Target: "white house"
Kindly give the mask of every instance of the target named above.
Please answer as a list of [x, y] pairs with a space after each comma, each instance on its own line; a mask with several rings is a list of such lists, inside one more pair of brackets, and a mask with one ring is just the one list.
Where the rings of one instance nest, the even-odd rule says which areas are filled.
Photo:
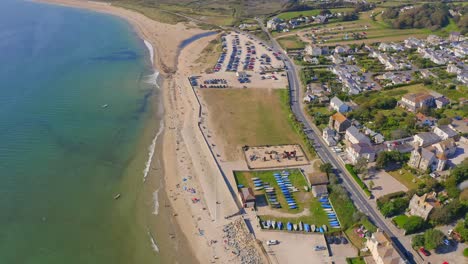
[[338, 112], [343, 113], [347, 112], [350, 110], [348, 105], [343, 102], [338, 98], [336, 96], [332, 98], [330, 102], [330, 107], [334, 110]]

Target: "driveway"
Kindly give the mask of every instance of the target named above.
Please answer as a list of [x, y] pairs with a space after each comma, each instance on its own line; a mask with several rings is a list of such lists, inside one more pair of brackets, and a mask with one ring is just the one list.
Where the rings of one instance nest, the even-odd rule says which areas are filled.
[[376, 172], [376, 174], [372, 176], [363, 181], [369, 186], [369, 182], [372, 180], [374, 183], [374, 187], [372, 191], [373, 195], [377, 198], [387, 194], [396, 192], [401, 191], [405, 191], [405, 192], [409, 189], [393, 177], [383, 170], [381, 170]]

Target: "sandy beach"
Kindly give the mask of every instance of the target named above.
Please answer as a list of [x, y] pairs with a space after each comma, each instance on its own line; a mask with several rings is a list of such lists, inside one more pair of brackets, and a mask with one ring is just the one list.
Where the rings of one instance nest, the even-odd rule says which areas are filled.
[[[179, 52], [178, 47], [182, 41], [206, 31], [181, 23], [174, 25], [164, 24], [150, 19], [139, 13], [113, 6], [109, 4], [86, 1], [64, 0], [40, 0], [42, 2], [92, 10], [117, 16], [127, 20], [132, 24], [142, 39], [150, 43], [154, 49], [154, 68], [161, 73], [163, 80], [162, 91], [165, 111], [164, 120], [164, 130], [162, 134], [161, 154], [164, 172], [164, 183], [165, 193], [160, 195], [167, 196], [170, 205], [166, 205], [180, 228], [196, 258], [189, 263], [217, 263], [240, 262], [233, 253], [229, 244], [241, 247], [231, 235], [235, 233], [244, 234], [243, 230], [233, 232], [233, 228], [237, 230], [242, 229], [242, 224], [232, 225], [229, 232], [224, 229], [226, 225], [235, 222], [239, 223], [240, 216], [232, 217], [227, 220], [226, 217], [238, 213], [239, 209], [228, 188], [201, 131], [198, 126], [200, 106], [187, 78], [193, 71], [194, 63], [203, 49], [215, 36], [206, 37], [193, 42]], [[152, 162], [150, 174], [162, 168], [155, 168], [157, 162]]]

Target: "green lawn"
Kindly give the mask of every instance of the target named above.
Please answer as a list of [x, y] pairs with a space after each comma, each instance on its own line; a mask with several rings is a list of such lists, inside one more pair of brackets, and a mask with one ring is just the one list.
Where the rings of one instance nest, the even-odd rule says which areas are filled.
[[355, 258], [347, 258], [346, 260], [348, 264], [366, 264], [366, 263], [362, 257], [357, 257]]
[[[387, 171], [388, 175], [389, 174], [409, 189], [418, 189], [418, 184], [422, 181], [416, 177], [409, 171], [403, 168], [393, 171]], [[412, 181], [415, 180], [415, 182]], [[400, 173], [401, 170], [401, 175]]]
[[[284, 223], [284, 224], [288, 222], [294, 223], [298, 223], [301, 221], [308, 224], [317, 226], [328, 225], [328, 218], [327, 213], [323, 210], [319, 201], [310, 195], [310, 199], [303, 205], [308, 205], [309, 211], [310, 209], [310, 214], [305, 216], [295, 217], [279, 217], [267, 215], [262, 215], [259, 217], [263, 220], [269, 220], [280, 221]], [[337, 231], [335, 229], [328, 231]]]
[[405, 229], [403, 228], [404, 224], [408, 221], [408, 216], [403, 214], [404, 215], [399, 215], [395, 217], [392, 219], [395, 224], [401, 229]]
[[[321, 10], [317, 9], [313, 9], [311, 10], [297, 11], [293, 11], [280, 13], [277, 17], [281, 19], [288, 20], [294, 18], [296, 18], [302, 16], [315, 16], [319, 14]], [[331, 9], [329, 10], [333, 13], [340, 12], [348, 12], [353, 11], [353, 8], [338, 8], [334, 9]]]
[[[238, 171], [234, 172], [236, 183], [246, 186], [254, 188], [253, 180], [250, 180], [254, 177], [261, 179], [263, 183], [268, 183], [274, 188], [277, 195], [278, 202], [280, 203], [282, 208], [276, 209], [283, 212], [292, 213], [298, 213], [303, 211], [305, 207], [310, 206], [312, 200], [311, 197], [312, 197], [311, 193], [304, 190], [304, 186], [307, 186], [307, 183], [304, 177], [298, 169], [294, 169], [292, 170], [288, 170], [290, 174], [289, 178], [292, 185], [300, 190], [298, 192], [292, 193], [292, 195], [297, 204], [298, 209], [289, 209], [285, 198], [282, 194], [280, 189], [273, 175], [274, 172], [281, 172], [279, 171]], [[256, 195], [261, 195], [266, 193], [263, 189], [258, 191], [254, 191]]]
[[292, 36], [288, 36], [277, 39], [277, 40], [282, 47], [282, 48], [286, 50], [303, 49], [305, 48], [306, 43], [302, 41], [299, 37], [295, 35], [290, 35]]

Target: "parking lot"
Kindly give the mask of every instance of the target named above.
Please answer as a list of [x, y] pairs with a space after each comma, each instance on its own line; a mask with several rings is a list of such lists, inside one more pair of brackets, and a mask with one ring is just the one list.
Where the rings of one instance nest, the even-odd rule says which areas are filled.
[[[221, 36], [222, 51], [217, 62], [213, 67], [213, 73], [204, 74], [199, 77], [200, 88], [285, 88], [287, 84], [287, 78], [283, 69], [284, 65], [281, 59], [281, 55], [274, 52], [268, 45], [242, 33], [231, 32]], [[225, 81], [226, 85], [217, 86], [204, 85], [206, 81], [210, 82], [217, 79], [221, 79]]]
[[[269, 231], [261, 231], [256, 234], [257, 238], [261, 240], [264, 244], [264, 246], [268, 254], [273, 261], [273, 263], [332, 263], [329, 254], [328, 249], [315, 250], [315, 246], [319, 246], [326, 247], [326, 242], [324, 236], [319, 234], [299, 234]], [[265, 242], [273, 239], [279, 241], [280, 244], [268, 246]]]

